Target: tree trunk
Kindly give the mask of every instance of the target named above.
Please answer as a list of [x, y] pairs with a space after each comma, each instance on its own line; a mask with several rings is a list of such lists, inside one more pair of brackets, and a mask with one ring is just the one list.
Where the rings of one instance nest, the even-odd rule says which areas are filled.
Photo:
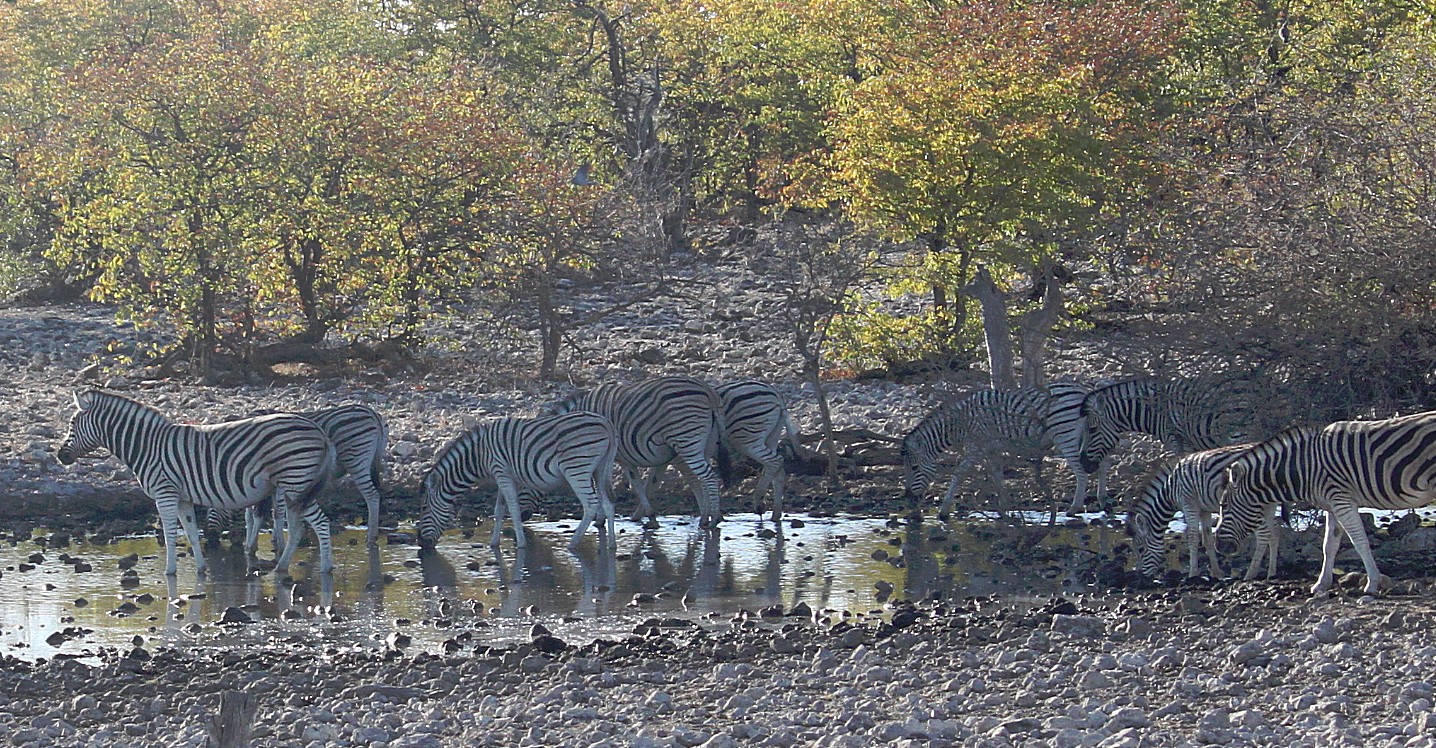
[[218, 714], [211, 718], [207, 744], [208, 748], [250, 748], [252, 741], [250, 736], [258, 701], [253, 694], [237, 690], [222, 691]]
[[1041, 387], [1046, 385], [1045, 368], [1045, 347], [1049, 334], [1061, 315], [1063, 303], [1059, 282], [1050, 262], [1045, 262], [1033, 271], [1034, 285], [1043, 284], [1041, 305], [1023, 315], [1021, 323], [1020, 343], [1022, 362], [1022, 382], [1024, 387]]
[[963, 292], [977, 299], [981, 306], [992, 388], [1000, 390], [1007, 390], [1016, 388], [1016, 379], [1014, 375], [1012, 331], [1007, 312], [1006, 296], [996, 285], [986, 267], [979, 267], [973, 282], [964, 287]]
[[547, 278], [541, 278], [537, 292], [540, 321], [541, 351], [540, 378], [546, 380], [556, 379], [557, 361], [562, 342], [563, 326]]

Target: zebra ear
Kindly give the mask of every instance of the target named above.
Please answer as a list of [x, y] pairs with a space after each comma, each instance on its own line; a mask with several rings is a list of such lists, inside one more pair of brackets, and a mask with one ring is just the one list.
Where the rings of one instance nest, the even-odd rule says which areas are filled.
[[88, 390], [75, 391], [74, 396], [75, 404], [80, 411], [88, 410], [94, 403], [96, 394], [95, 390], [87, 389]]

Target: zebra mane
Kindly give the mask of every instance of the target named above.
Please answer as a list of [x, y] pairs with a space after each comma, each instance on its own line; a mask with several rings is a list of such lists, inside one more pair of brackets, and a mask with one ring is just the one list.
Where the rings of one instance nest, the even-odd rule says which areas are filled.
[[141, 412], [152, 418], [168, 423], [172, 420], [156, 407], [114, 392], [93, 388], [82, 392], [77, 395], [77, 401], [80, 397], [87, 396], [97, 399], [85, 410], [92, 410], [104, 403], [122, 403], [121, 407], [131, 408]]

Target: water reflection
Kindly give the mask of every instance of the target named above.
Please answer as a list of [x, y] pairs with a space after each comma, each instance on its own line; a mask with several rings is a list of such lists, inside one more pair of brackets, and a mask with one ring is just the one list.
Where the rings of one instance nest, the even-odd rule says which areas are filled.
[[[458, 531], [445, 535], [432, 553], [399, 543], [368, 546], [360, 529], [335, 534], [333, 574], [313, 572], [314, 548], [300, 549], [291, 583], [248, 570], [243, 550], [227, 545], [209, 548], [211, 567], [204, 579], [186, 571], [167, 581], [163, 573], [163, 549], [152, 536], [100, 546], [74, 545], [61, 553], [28, 542], [0, 548], [0, 646], [21, 657], [94, 654], [101, 647], [129, 648], [136, 634], [150, 647], [386, 647], [408, 637], [411, 647], [437, 651], [457, 641], [490, 644], [527, 639], [529, 626], [537, 621], [569, 641], [628, 634], [636, 622], [652, 617], [721, 615], [773, 606], [862, 611], [880, 608], [886, 599], [1002, 594], [1048, 594], [1068, 586], [1121, 536], [1100, 524], [1073, 529], [993, 520], [943, 522], [787, 515], [779, 530], [753, 515], [732, 516], [715, 532], [701, 530], [690, 517], [663, 518], [653, 528], [621, 520], [615, 549], [600, 548], [592, 536], [570, 551], [571, 522], [531, 522], [529, 548], [517, 552], [507, 540], [497, 552]], [[241, 611], [250, 624], [218, 625], [230, 608]], [[46, 640], [69, 627], [91, 631], [70, 641]], [[121, 587], [121, 561], [133, 562], [134, 580]], [[20, 570], [37, 551], [46, 557], [32, 569]], [[95, 570], [77, 571], [79, 560]]]

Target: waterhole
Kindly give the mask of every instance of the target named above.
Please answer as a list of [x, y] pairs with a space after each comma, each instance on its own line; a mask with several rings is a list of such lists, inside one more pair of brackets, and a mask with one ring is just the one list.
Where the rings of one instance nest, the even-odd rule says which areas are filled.
[[[421, 553], [406, 531], [382, 536], [377, 547], [366, 546], [363, 530], [347, 529], [335, 534], [333, 575], [314, 573], [315, 548], [302, 547], [288, 581], [249, 567], [243, 552], [226, 541], [204, 547], [210, 569], [197, 578], [194, 559], [185, 554], [172, 581], [163, 575], [164, 549], [154, 536], [124, 538], [101, 545], [78, 543], [55, 549], [38, 530], [33, 540], [0, 545], [0, 648], [20, 658], [96, 657], [108, 648], [232, 648], [324, 651], [358, 648], [437, 652], [527, 640], [535, 622], [570, 643], [628, 635], [638, 623], [655, 617], [723, 622], [741, 611], [791, 612], [800, 602], [826, 620], [880, 616], [890, 600], [997, 595], [1037, 598], [1083, 590], [1095, 566], [1123, 536], [1095, 516], [1050, 528], [1036, 517], [978, 518], [940, 522], [790, 514], [779, 526], [751, 514], [730, 516], [715, 533], [704, 531], [689, 517], [664, 517], [650, 527], [620, 520], [615, 552], [600, 553], [592, 531], [574, 552], [567, 548], [573, 522], [527, 522], [528, 549], [518, 553], [507, 536], [496, 553], [487, 543], [490, 525], [445, 534], [434, 552]], [[260, 558], [270, 557], [268, 536], [261, 537]]]

